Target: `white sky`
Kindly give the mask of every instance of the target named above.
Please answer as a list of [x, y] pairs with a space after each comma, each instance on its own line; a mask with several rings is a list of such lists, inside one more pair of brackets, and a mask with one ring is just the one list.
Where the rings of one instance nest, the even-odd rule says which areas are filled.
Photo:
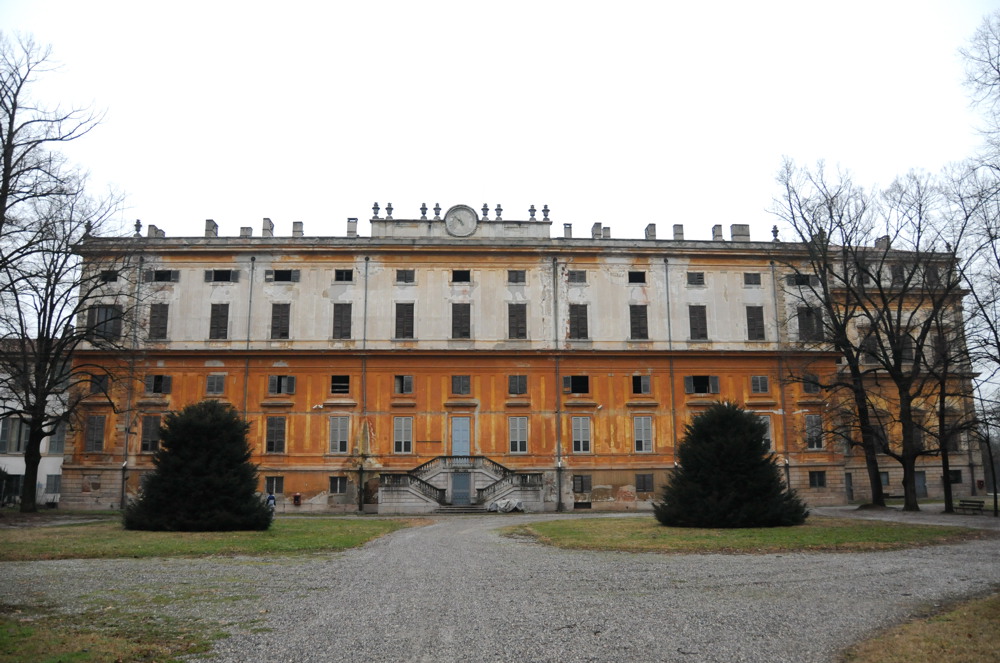
[[1000, 8], [1000, 0], [898, 0], [660, 2], [438, 2], [221, 2], [145, 2], [0, 0], [0, 28], [50, 44], [62, 69], [36, 88], [37, 96], [53, 103], [91, 105], [108, 113], [100, 129], [64, 150], [102, 185], [113, 185], [129, 196], [125, 218], [159, 226], [170, 236], [202, 235], [207, 217], [220, 224], [220, 235], [234, 236], [246, 225], [259, 237], [262, 217], [272, 218], [278, 235], [291, 235], [291, 221], [304, 221], [306, 235], [345, 235], [347, 217], [360, 217], [360, 234], [369, 235], [372, 203], [393, 203], [395, 218], [418, 218], [420, 203], [494, 208], [500, 203], [507, 219], [526, 219], [528, 205], [550, 206], [554, 237], [570, 222], [577, 237], [587, 236], [593, 222], [609, 225], [615, 238], [640, 238], [647, 223], [656, 222], [659, 238], [670, 238], [672, 224], [683, 222], [687, 239], [710, 239], [713, 224], [750, 223], [753, 240], [769, 240], [774, 218], [768, 213], [783, 155], [809, 166], [819, 159], [851, 171], [859, 183], [885, 185], [911, 168], [934, 171], [971, 153], [978, 143], [958, 53], [987, 14]]

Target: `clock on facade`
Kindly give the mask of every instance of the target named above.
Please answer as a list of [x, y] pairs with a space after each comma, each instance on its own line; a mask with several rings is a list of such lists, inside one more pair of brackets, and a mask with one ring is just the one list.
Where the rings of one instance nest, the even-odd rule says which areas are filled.
[[445, 227], [448, 233], [454, 236], [465, 237], [474, 233], [477, 227], [478, 221], [478, 215], [472, 208], [465, 205], [457, 205], [450, 208], [445, 214], [444, 219]]

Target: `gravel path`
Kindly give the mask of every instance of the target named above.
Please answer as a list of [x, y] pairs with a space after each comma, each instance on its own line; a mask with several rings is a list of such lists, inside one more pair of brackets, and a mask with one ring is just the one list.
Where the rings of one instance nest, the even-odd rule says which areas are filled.
[[[497, 535], [496, 527], [558, 516], [444, 517], [425, 527], [403, 530], [346, 553], [267, 559], [78, 560], [0, 564], [0, 601], [12, 604], [100, 605], [126, 601], [149, 612], [211, 620], [233, 635], [217, 643], [213, 661], [543, 661], [832, 662], [841, 649], [881, 627], [923, 612], [943, 602], [983, 592], [1000, 585], [1000, 539], [887, 553], [735, 555], [665, 555], [563, 551]], [[189, 600], [160, 602], [157, 598], [178, 596]]]

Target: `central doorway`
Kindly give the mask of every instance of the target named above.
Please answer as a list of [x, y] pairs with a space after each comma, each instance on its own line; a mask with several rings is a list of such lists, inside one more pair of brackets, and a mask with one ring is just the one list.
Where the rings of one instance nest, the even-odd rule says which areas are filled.
[[452, 478], [452, 505], [469, 505], [471, 502], [471, 472], [453, 472], [451, 476]]
[[471, 455], [471, 417], [463, 416], [451, 417], [451, 455], [456, 456], [467, 456]]

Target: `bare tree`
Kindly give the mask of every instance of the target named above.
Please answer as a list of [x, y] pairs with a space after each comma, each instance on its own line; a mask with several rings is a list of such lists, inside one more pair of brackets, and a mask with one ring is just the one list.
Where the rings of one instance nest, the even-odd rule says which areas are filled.
[[926, 410], [937, 411], [940, 398], [946, 398], [951, 412], [954, 400], [969, 396], [967, 361], [943, 364], [931, 348], [942, 343], [934, 333], [947, 327], [946, 345], [960, 353], [964, 346], [961, 315], [962, 281], [956, 262], [971, 219], [948, 205], [937, 183], [928, 176], [909, 174], [876, 196], [865, 193], [845, 176], [828, 181], [821, 166], [815, 174], [786, 163], [779, 179], [784, 191], [774, 210], [799, 238], [804, 252], [801, 259], [785, 262], [796, 278], [786, 292], [802, 303], [798, 313], [812, 316], [812, 322], [799, 321], [800, 337], [803, 328], [822, 328], [819, 338], [842, 354], [842, 374], [825, 388], [832, 390], [846, 389], [851, 394], [875, 503], [880, 503], [881, 484], [877, 476], [877, 452], [891, 456], [903, 466], [904, 510], [919, 510], [916, 492], [916, 461], [919, 456], [940, 453], [940, 445], [926, 445], [923, 432], [944, 430], [924, 424]]

